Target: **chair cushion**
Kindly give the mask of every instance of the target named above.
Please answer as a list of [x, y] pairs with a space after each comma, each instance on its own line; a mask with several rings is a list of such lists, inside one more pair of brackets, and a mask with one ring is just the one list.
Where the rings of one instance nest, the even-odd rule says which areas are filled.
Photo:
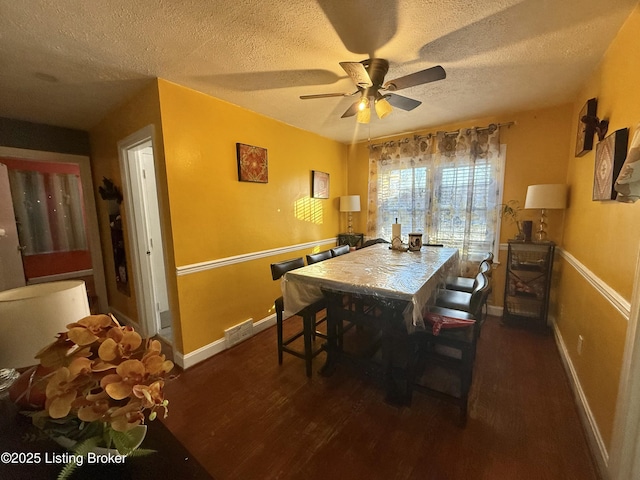
[[446, 288], [449, 290], [453, 290], [465, 292], [469, 293], [473, 292], [475, 284], [475, 278], [459, 277], [448, 278], [446, 284]]
[[423, 318], [432, 325], [432, 332], [434, 336], [439, 336], [441, 329], [451, 329], [468, 327], [474, 325], [476, 321], [474, 317], [466, 312], [434, 306], [427, 309], [423, 312]]
[[437, 306], [462, 311], [469, 312], [471, 303], [472, 294], [470, 293], [451, 290], [443, 290], [437, 297], [435, 302]]

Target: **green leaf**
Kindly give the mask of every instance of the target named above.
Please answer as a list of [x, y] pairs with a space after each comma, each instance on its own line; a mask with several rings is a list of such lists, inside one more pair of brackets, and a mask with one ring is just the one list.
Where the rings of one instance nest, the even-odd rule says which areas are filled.
[[59, 474], [57, 478], [59, 480], [64, 480], [68, 479], [70, 475], [74, 472], [78, 465], [75, 460], [75, 455], [79, 455], [85, 457], [97, 446], [100, 440], [100, 437], [93, 437], [77, 443], [73, 450], [74, 456], [72, 456], [72, 460], [63, 467]]
[[143, 449], [139, 448], [134, 450], [129, 454], [130, 457], [134, 457], [145, 456], [155, 453], [157, 453], [157, 451], [152, 449]]

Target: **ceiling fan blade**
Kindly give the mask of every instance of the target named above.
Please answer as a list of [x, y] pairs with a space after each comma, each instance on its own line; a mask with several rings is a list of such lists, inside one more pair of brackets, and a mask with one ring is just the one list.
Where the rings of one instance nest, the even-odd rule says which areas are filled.
[[372, 86], [373, 84], [369, 75], [365, 67], [362, 63], [358, 62], [340, 62], [340, 65], [351, 78], [355, 84], [359, 87], [366, 88]]
[[358, 106], [360, 102], [358, 101], [351, 105], [344, 113], [341, 117], [342, 118], [350, 117], [356, 115], [358, 111]]
[[353, 93], [330, 93], [320, 94], [302, 95], [301, 94], [300, 99], [314, 99], [319, 98], [340, 97], [345, 97], [352, 96], [355, 92]]
[[[400, 95], [394, 94], [387, 94], [383, 96], [392, 106], [406, 111], [410, 111], [419, 106], [422, 102], [406, 97]], [[357, 103], [356, 106], [357, 109]]]
[[[398, 26], [398, 0], [376, 0], [374, 9], [370, 0], [352, 0], [348, 1], [324, 0], [316, 0], [342, 42], [348, 51], [355, 54], [368, 54], [372, 56], [395, 36]], [[353, 24], [357, 21], [357, 27]], [[385, 12], [381, 16], [380, 12]]]
[[442, 66], [436, 66], [420, 71], [386, 82], [383, 88], [390, 91], [394, 91], [440, 80], [446, 78], [446, 73]]

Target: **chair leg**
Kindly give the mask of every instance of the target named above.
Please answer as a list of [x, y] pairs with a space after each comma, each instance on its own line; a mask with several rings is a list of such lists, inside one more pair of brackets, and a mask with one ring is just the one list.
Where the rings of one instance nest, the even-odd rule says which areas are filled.
[[313, 333], [315, 329], [315, 314], [303, 314], [303, 327], [304, 331], [303, 335], [304, 341], [304, 357], [305, 361], [306, 373], [307, 377], [312, 377], [312, 362], [313, 356], [312, 343], [312, 339]]
[[460, 380], [461, 381], [460, 418], [460, 423], [461, 427], [466, 427], [468, 410], [468, 397], [472, 381], [472, 373], [474, 358], [474, 348], [463, 348], [461, 354], [462, 352], [462, 368]]
[[279, 310], [276, 312], [277, 320], [277, 333], [278, 355], [278, 361], [280, 365], [283, 363], [283, 312]]

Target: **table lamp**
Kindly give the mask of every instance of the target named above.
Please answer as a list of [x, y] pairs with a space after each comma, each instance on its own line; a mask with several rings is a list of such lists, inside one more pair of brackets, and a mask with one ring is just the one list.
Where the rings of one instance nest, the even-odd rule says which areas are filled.
[[0, 395], [7, 390], [20, 374], [15, 370], [40, 363], [34, 357], [42, 348], [55, 341], [57, 335], [67, 330], [66, 325], [77, 321], [91, 314], [84, 280], [70, 280], [30, 285], [0, 292]]
[[536, 233], [535, 240], [539, 242], [547, 241], [547, 226], [545, 210], [550, 209], [564, 209], [566, 206], [567, 192], [567, 188], [565, 184], [542, 184], [540, 185], [532, 185], [528, 186], [525, 203], [525, 209], [541, 209], [541, 214], [540, 221]]
[[348, 212], [348, 234], [351, 235], [353, 234], [352, 219], [352, 212], [360, 212], [360, 195], [349, 195], [347, 196], [340, 196], [340, 212]]

